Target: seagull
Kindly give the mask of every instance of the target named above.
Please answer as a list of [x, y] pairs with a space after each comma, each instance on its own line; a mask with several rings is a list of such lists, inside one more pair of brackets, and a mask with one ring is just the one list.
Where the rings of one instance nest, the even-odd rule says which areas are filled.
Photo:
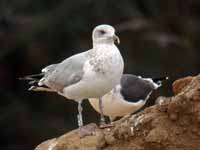
[[103, 24], [95, 27], [92, 33], [92, 37], [93, 45], [92, 49], [72, 56], [66, 59], [59, 63], [50, 65], [42, 69], [41, 73], [34, 75], [30, 75], [21, 79], [30, 80], [29, 84], [32, 85], [28, 90], [34, 91], [38, 91], [55, 92], [63, 96], [68, 99], [72, 99], [78, 102], [78, 114], [77, 116], [79, 129], [82, 129], [83, 125], [82, 113], [83, 109], [81, 105], [84, 99], [92, 98], [99, 99], [99, 103], [101, 115], [101, 124], [105, 124], [105, 121], [102, 108], [102, 101], [101, 97], [113, 89], [116, 85], [120, 83], [120, 79], [123, 73], [124, 66], [124, 62], [119, 50], [116, 46], [114, 42], [120, 43], [119, 37], [115, 35], [115, 29], [109, 25]]
[[[116, 117], [122, 117], [128, 115], [137, 111], [141, 108], [142, 108], [149, 98], [152, 92], [157, 89], [162, 85], [162, 80], [167, 80], [168, 78], [169, 77], [153, 78], [155, 79], [147, 78], [143, 78], [140, 76], [133, 75], [131, 74], [124, 74], [121, 79], [120, 84], [116, 85], [111, 91], [102, 97], [102, 102], [104, 115], [108, 116], [110, 120], [111, 124]], [[90, 103], [95, 110], [100, 113], [99, 105], [98, 103], [98, 99], [92, 98], [88, 99]]]

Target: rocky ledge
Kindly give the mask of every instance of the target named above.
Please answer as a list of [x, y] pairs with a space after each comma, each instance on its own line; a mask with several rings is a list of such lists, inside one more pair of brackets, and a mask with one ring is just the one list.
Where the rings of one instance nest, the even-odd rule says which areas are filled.
[[94, 124], [87, 125], [96, 130], [93, 135], [82, 138], [79, 137], [78, 130], [74, 130], [67, 133], [59, 137], [45, 141], [36, 147], [35, 150], [98, 150], [102, 149], [107, 150], [172, 150], [200, 150], [200, 75], [193, 77], [189, 77], [183, 78], [178, 80], [173, 83], [173, 90], [176, 95], [172, 97], [159, 97], [157, 100], [157, 104], [153, 106], [147, 108], [143, 111], [135, 115], [130, 116], [116, 122], [114, 127], [109, 130], [107, 129], [100, 129]]

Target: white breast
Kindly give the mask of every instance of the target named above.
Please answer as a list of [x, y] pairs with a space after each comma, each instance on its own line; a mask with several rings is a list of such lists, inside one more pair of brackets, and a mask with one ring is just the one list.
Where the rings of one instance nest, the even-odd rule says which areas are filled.
[[90, 59], [85, 63], [84, 68], [84, 75], [81, 81], [71, 86], [67, 87], [63, 90], [65, 95], [69, 98], [72, 99], [76, 99], [80, 100], [90, 98], [99, 98], [101, 97], [113, 89], [116, 85], [120, 83], [120, 79], [123, 73], [124, 64], [123, 61], [122, 57], [119, 51], [116, 46], [112, 45], [112, 46], [108, 45], [104, 45], [102, 46], [97, 48], [96, 51], [96, 57], [94, 57]]
[[[102, 100], [103, 108], [104, 115], [108, 116], [112, 118], [123, 116], [130, 114], [140, 109], [145, 103], [145, 101], [141, 100], [140, 100], [137, 102], [133, 103], [125, 101], [121, 95], [120, 95], [119, 91], [116, 91], [112, 90], [112, 91], [103, 96]], [[99, 99], [92, 98], [88, 100], [92, 106], [96, 111], [100, 113], [99, 104]]]

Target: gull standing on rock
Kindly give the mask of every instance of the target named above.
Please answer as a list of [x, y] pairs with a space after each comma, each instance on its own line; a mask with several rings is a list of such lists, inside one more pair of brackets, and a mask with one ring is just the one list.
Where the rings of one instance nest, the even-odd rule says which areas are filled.
[[[130, 74], [124, 74], [121, 79], [121, 80], [120, 84], [119, 84], [108, 93], [102, 97], [103, 106], [104, 110], [104, 115], [105, 115], [109, 117], [111, 122], [117, 117], [121, 117], [127, 115], [128, 115], [137, 111], [144, 106], [152, 92], [157, 89], [162, 85], [162, 80], [164, 80], [168, 79], [168, 77], [154, 78], [155, 79], [148, 78], [144, 78]], [[90, 98], [89, 101], [92, 106], [96, 111], [100, 113], [98, 99], [92, 98]]]
[[80, 134], [83, 125], [82, 112], [82, 108], [81, 104], [83, 99], [93, 98], [97, 98], [99, 103], [99, 109], [101, 113], [101, 124], [105, 124], [105, 120], [103, 114], [101, 97], [113, 89], [116, 85], [120, 83], [120, 79], [123, 73], [124, 65], [123, 59], [118, 48], [114, 44], [115, 40], [119, 45], [119, 38], [115, 34], [115, 30], [112, 26], [108, 25], [100, 25], [95, 27], [92, 34], [93, 48], [85, 52], [80, 53], [72, 56], [62, 61], [61, 63], [49, 65], [43, 69], [40, 74], [27, 76], [21, 79], [32, 80], [28, 83], [32, 85], [28, 90], [39, 91], [56, 92], [60, 95], [64, 96], [68, 99], [72, 99], [78, 102], [78, 123], [80, 130]]

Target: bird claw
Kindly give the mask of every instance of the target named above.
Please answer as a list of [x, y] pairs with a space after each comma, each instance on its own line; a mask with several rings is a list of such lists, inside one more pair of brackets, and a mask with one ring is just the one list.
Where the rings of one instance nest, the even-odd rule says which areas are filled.
[[90, 136], [95, 134], [96, 125], [92, 124], [88, 124], [90, 125], [83, 126], [79, 128], [79, 136], [80, 138], [84, 138], [86, 136]]

